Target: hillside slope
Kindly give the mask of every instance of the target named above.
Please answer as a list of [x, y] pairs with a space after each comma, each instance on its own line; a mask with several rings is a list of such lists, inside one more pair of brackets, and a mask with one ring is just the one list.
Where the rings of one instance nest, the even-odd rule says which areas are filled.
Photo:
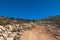
[[[23, 19], [11, 18], [6, 17], [2, 16], [0, 16], [0, 40], [19, 40], [22, 35], [23, 35], [26, 30], [28, 31], [32, 29], [34, 30], [35, 26], [32, 25], [31, 22], [34, 23], [38, 24], [39, 25], [44, 27], [47, 26], [48, 28], [48, 30], [50, 30], [55, 36], [56, 37], [60, 40], [60, 16], [56, 16], [48, 18], [47, 18], [40, 20], [29, 20]], [[36, 29], [36, 31], [37, 31], [37, 30]], [[48, 32], [49, 32], [50, 31], [48, 31]], [[39, 33], [39, 35], [40, 35], [40, 34]]]
[[60, 16], [53, 16], [51, 17], [50, 17], [39, 20], [36, 21], [37, 23], [43, 26], [48, 26], [49, 28], [55, 35], [60, 37]]

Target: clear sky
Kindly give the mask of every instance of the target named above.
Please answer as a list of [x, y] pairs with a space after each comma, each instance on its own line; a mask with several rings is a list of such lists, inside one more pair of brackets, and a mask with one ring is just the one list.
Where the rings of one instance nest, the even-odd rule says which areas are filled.
[[44, 18], [50, 16], [60, 15], [60, 0], [0, 0], [0, 16], [5, 16], [18, 18], [31, 19], [39, 19]]

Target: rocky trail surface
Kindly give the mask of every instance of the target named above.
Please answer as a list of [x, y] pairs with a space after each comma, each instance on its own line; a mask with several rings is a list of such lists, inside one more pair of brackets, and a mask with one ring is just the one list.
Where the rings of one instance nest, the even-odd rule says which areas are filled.
[[[59, 26], [55, 25], [56, 24], [54, 22], [50, 21], [48, 21], [48, 22], [44, 20], [42, 21], [38, 20], [40, 21], [35, 20], [31, 20], [17, 19], [4, 17], [1, 16], [0, 19], [0, 40], [60, 40], [60, 30]], [[53, 22], [54, 24], [52, 24]], [[57, 21], [57, 23], [58, 23], [58, 22]], [[56, 26], [53, 26], [54, 25]]]

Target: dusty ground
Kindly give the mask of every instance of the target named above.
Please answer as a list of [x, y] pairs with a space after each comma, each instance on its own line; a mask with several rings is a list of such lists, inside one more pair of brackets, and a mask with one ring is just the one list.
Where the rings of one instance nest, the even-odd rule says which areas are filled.
[[58, 39], [54, 36], [54, 34], [47, 28], [49, 27], [43, 26], [41, 26], [34, 23], [31, 24], [34, 26], [35, 26], [35, 28], [24, 32], [23, 35], [19, 40], [60, 40]]

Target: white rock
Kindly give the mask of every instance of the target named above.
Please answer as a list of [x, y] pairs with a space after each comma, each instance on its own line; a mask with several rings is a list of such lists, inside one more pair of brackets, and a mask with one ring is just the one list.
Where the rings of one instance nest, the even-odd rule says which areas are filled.
[[2, 37], [0, 37], [0, 40], [4, 40], [4, 38]]
[[23, 27], [28, 28], [32, 28], [32, 25], [28, 23], [22, 23], [26, 26]]
[[17, 27], [19, 27], [19, 24], [16, 24]]
[[0, 25], [0, 29], [5, 30], [3, 26]]
[[0, 29], [0, 33], [2, 30], [3, 29]]
[[8, 25], [9, 29], [12, 30], [13, 30], [12, 26], [10, 25]]
[[12, 38], [8, 37], [10, 38], [7, 38], [7, 40], [14, 40], [13, 36]]

